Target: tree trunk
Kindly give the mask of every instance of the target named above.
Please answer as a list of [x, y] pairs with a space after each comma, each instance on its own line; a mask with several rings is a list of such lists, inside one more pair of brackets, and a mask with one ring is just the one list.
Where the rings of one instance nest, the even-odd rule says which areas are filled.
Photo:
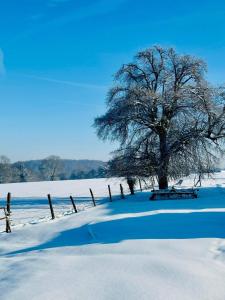
[[134, 195], [134, 190], [135, 180], [133, 178], [129, 178], [128, 176], [127, 181], [127, 183], [129, 187], [131, 195]]
[[159, 185], [159, 189], [168, 189], [168, 180], [167, 175], [161, 175], [163, 176], [158, 176]]
[[168, 170], [169, 160], [167, 148], [167, 142], [166, 133], [164, 133], [160, 135], [160, 163], [158, 173], [158, 177], [159, 189], [168, 189]]

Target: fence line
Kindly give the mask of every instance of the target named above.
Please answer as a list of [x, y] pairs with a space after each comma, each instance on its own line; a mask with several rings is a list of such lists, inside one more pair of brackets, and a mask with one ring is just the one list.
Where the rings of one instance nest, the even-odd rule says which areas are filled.
[[[3, 209], [4, 213], [4, 217], [0, 218], [0, 220], [5, 220], [6, 224], [6, 230], [4, 230], [8, 233], [11, 232], [10, 220], [9, 217], [11, 213], [11, 207], [12, 201], [11, 193], [8, 193], [7, 196], [6, 203], [6, 207], [0, 207], [0, 209]], [[48, 194], [47, 197], [49, 207], [50, 211], [51, 218], [53, 221], [56, 217], [54, 210], [52, 198], [50, 194]], [[74, 213], [78, 213], [78, 210], [73, 197], [70, 195], [68, 198], [71, 202], [73, 209]], [[94, 208], [97, 204], [96, 199], [93, 192], [91, 188], [89, 188], [89, 189], [91, 196], [91, 200], [93, 204]], [[122, 184], [119, 184], [120, 194], [120, 198], [123, 199], [125, 198], [124, 191]], [[110, 202], [114, 202], [112, 200], [112, 194], [110, 185], [108, 185], [109, 199]], [[139, 178], [139, 183], [141, 193], [143, 190], [148, 188], [146, 185], [144, 189], [141, 185], [141, 182]], [[100, 199], [104, 199], [108, 198], [105, 195], [104, 197], [100, 197]], [[54, 199], [63, 199], [65, 198], [63, 197], [58, 197]], [[116, 196], [119, 197], [118, 193]], [[56, 200], [53, 202], [58, 201]]]

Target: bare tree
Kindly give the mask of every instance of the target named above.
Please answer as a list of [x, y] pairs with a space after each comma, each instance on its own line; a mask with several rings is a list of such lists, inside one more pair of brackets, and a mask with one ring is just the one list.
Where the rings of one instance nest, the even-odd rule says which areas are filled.
[[13, 165], [13, 174], [12, 176], [13, 182], [28, 182], [32, 180], [32, 173], [29, 169], [25, 167], [24, 162], [20, 161], [19, 161]]
[[133, 62], [122, 66], [115, 76], [115, 86], [109, 90], [107, 101], [107, 113], [95, 119], [98, 136], [103, 139], [116, 140], [120, 142], [120, 147], [114, 159], [124, 161], [129, 161], [128, 165], [134, 174], [140, 175], [157, 176], [160, 189], [168, 188], [168, 179], [173, 178], [178, 178], [191, 172], [198, 171], [199, 167], [204, 165], [204, 169], [209, 170], [217, 157], [217, 152], [221, 149], [225, 134], [225, 95], [224, 88], [214, 88], [203, 78], [206, 71], [206, 64], [201, 60], [188, 55], [178, 55], [173, 48], [164, 49], [157, 46], [137, 53]]
[[1, 155], [0, 158], [0, 183], [7, 183], [11, 181], [12, 177], [12, 170], [10, 160], [9, 158], [3, 155]]
[[59, 156], [51, 155], [43, 160], [40, 166], [40, 171], [43, 177], [43, 179], [53, 181], [57, 179], [59, 175], [62, 170], [62, 165], [61, 160]]

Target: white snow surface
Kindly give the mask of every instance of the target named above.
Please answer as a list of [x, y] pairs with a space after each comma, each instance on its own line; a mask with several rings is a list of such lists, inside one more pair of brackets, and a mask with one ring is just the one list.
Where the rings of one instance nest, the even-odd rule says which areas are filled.
[[[205, 179], [202, 186], [199, 190], [197, 199], [149, 201], [150, 191], [137, 192], [135, 196], [128, 196], [124, 199], [119, 198], [119, 179], [108, 180], [104, 179], [56, 182], [48, 182], [0, 185], [0, 195], [5, 197], [7, 192], [12, 192], [12, 234], [0, 233], [0, 300], [66, 299], [77, 300], [145, 299], [152, 300], [225, 300], [225, 172], [214, 174], [214, 178]], [[42, 202], [47, 193], [52, 193], [54, 206], [58, 210], [56, 220], [50, 220], [48, 205]], [[75, 214], [70, 210], [67, 198], [60, 199], [70, 195], [74, 195], [80, 213]], [[97, 206], [93, 208], [88, 194], [90, 186], [97, 198]], [[184, 180], [182, 187], [192, 187], [192, 177]], [[112, 186], [113, 202], [108, 201], [108, 184]]]

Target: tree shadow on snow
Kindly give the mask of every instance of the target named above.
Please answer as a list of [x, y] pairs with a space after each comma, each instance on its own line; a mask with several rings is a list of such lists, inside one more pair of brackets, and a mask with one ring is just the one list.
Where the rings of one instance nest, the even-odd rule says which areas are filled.
[[[133, 196], [127, 195], [125, 200], [117, 198], [117, 200], [113, 203], [107, 206], [111, 214], [128, 213], [139, 213], [157, 210], [174, 210], [187, 209], [198, 210], [210, 208], [225, 208], [225, 188], [218, 185], [215, 187], [206, 187], [199, 188], [198, 194], [198, 198], [190, 199], [166, 200], [162, 200], [150, 201], [151, 192], [138, 192]], [[141, 203], [141, 205], [137, 204]]]
[[117, 243], [128, 240], [132, 240], [167, 239], [182, 239], [205, 238], [225, 238], [225, 212], [205, 212], [172, 213], [166, 212], [145, 216], [129, 217], [89, 224], [76, 228], [60, 232], [58, 235], [51, 240], [37, 246], [31, 247], [8, 253], [7, 255], [12, 255], [21, 254], [33, 251], [41, 251], [56, 248], [97, 244], [106, 244]]

